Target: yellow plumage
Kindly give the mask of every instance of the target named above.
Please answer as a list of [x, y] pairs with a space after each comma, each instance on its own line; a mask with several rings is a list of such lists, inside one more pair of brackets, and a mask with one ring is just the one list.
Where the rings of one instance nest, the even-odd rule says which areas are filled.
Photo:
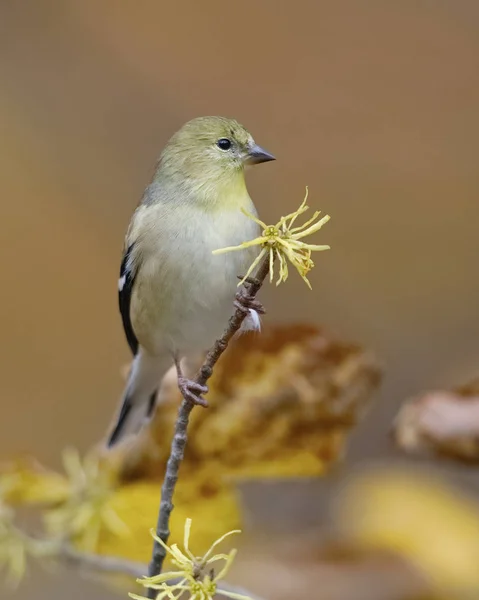
[[212, 255], [213, 250], [238, 244], [259, 235], [258, 225], [246, 216], [241, 209], [257, 214], [247, 190], [244, 175], [245, 166], [271, 160], [272, 156], [257, 145], [244, 127], [234, 120], [221, 117], [202, 117], [188, 122], [171, 138], [160, 157], [154, 177], [132, 219], [126, 238], [124, 262], [120, 280], [120, 306], [129, 343], [136, 354], [116, 427], [110, 439], [111, 444], [127, 433], [136, 432], [147, 414], [158, 383], [175, 358], [180, 359], [206, 349], [220, 336], [231, 313], [238, 277], [244, 275], [257, 253], [257, 248], [249, 248], [243, 252], [225, 255]]

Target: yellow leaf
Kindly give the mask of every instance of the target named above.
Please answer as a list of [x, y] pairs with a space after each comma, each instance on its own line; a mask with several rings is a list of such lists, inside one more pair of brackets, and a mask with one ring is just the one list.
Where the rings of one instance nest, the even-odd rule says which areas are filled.
[[390, 468], [368, 473], [352, 481], [345, 491], [339, 507], [338, 521], [347, 538], [364, 548], [389, 550], [405, 558], [421, 570], [438, 589], [479, 593], [479, 506], [445, 484], [426, 475], [410, 471]]
[[[241, 524], [240, 510], [236, 494], [233, 490], [212, 480], [210, 486], [198, 487], [192, 486], [187, 480], [184, 484], [180, 476], [175, 497], [175, 505], [170, 524], [171, 533], [169, 544], [183, 544], [184, 525], [187, 518], [192, 518], [195, 524], [190, 536], [190, 547], [195, 548], [195, 552], [203, 553], [218, 538], [226, 531], [239, 528]], [[157, 518], [161, 483], [156, 481], [133, 483], [120, 487], [112, 498], [111, 505], [120, 519], [129, 525], [130, 533], [128, 537], [118, 537], [103, 529], [99, 541], [97, 552], [101, 554], [118, 556], [146, 563], [150, 560], [153, 541], [149, 533]], [[188, 474], [183, 473], [184, 479], [188, 480]]]

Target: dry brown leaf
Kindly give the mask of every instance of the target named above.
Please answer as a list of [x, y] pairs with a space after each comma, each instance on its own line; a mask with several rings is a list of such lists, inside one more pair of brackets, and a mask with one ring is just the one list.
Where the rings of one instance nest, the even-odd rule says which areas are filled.
[[[342, 456], [348, 434], [370, 403], [372, 393], [380, 381], [380, 372], [375, 360], [357, 346], [333, 340], [315, 326], [268, 326], [261, 335], [245, 335], [238, 338], [218, 364], [211, 382], [207, 409], [196, 408], [192, 413], [186, 452], [175, 496], [175, 509], [172, 514], [172, 543], [180, 541], [186, 517], [195, 521], [193, 544], [201, 550], [224, 532], [241, 527], [241, 509], [235, 493], [235, 479], [320, 476]], [[50, 507], [47, 514], [55, 519], [45, 521], [48, 531], [66, 536], [78, 547], [84, 549], [88, 541], [88, 550], [147, 562], [151, 549], [150, 528], [155, 526], [160, 494], [160, 479], [164, 473], [180, 399], [175, 373], [171, 370], [164, 379], [159, 394], [159, 404], [151, 427], [130, 442], [110, 453], [93, 454], [83, 467], [79, 457], [69, 461], [69, 478], [34, 466], [18, 467], [0, 477], [0, 484], [8, 482], [10, 498], [23, 503], [42, 501]], [[98, 473], [93, 468], [91, 478], [81, 475], [89, 463], [101, 467]], [[100, 476], [103, 470], [111, 472], [105, 490]], [[76, 525], [73, 534], [68, 524]]]
[[[209, 408], [193, 410], [184, 465], [210, 464], [227, 476], [256, 477], [309, 476], [320, 475], [342, 455], [348, 433], [363, 415], [380, 380], [380, 370], [376, 360], [357, 346], [332, 339], [320, 329], [309, 325], [267, 326], [260, 335], [243, 335], [232, 344], [220, 361], [210, 382], [210, 391], [207, 397]], [[163, 382], [158, 408], [151, 426], [138, 440], [120, 450], [124, 460], [125, 477], [158, 476], [163, 473], [180, 397], [176, 385], [174, 373], [170, 372]]]
[[393, 434], [396, 442], [405, 452], [446, 456], [452, 459], [467, 462], [479, 462], [479, 381], [475, 381], [454, 391], [431, 391], [411, 399], [404, 404], [399, 412], [394, 424]]

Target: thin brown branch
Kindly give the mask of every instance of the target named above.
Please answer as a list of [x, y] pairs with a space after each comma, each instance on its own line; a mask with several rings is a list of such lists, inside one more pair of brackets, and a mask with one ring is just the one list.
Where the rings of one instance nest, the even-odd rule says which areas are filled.
[[[194, 406], [192, 401], [184, 397], [179, 409], [164, 480], [162, 487], [159, 513], [156, 530], [156, 535], [166, 544], [170, 535], [169, 526], [170, 515], [173, 509], [173, 497], [180, 467], [184, 454], [187, 438], [187, 430], [190, 414]], [[201, 385], [205, 385], [212, 374], [215, 365], [233, 337], [237, 333], [246, 317], [246, 312], [238, 307], [230, 319], [222, 336], [209, 351], [194, 381]], [[253, 280], [241, 289], [241, 293], [251, 299], [255, 298], [269, 272], [269, 259], [265, 258], [260, 264]], [[166, 553], [165, 549], [155, 540], [152, 553], [152, 557], [148, 571], [150, 577], [160, 574]], [[148, 589], [149, 598], [155, 598], [155, 589]]]
[[77, 568], [108, 573], [115, 573], [128, 575], [136, 579], [146, 576], [147, 572], [147, 566], [146, 564], [116, 557], [84, 553], [76, 550], [68, 545], [63, 545], [58, 552], [58, 557], [68, 564]]

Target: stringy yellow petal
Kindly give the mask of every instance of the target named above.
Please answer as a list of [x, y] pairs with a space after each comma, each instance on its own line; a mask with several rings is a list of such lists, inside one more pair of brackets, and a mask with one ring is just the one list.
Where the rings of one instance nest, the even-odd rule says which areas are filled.
[[224, 578], [229, 571], [234, 560], [237, 552], [236, 549], [232, 549], [225, 561], [225, 564], [218, 574], [215, 578], [214, 580], [215, 582], [219, 581]]
[[318, 217], [321, 213], [321, 211], [316, 211], [312, 217], [302, 225], [298, 227], [292, 228], [290, 226], [289, 230], [290, 234], [294, 237], [295, 232], [299, 232], [305, 229], [313, 223]]
[[284, 218], [286, 219], [285, 220], [289, 218], [291, 219], [289, 225], [288, 223], [288, 228], [291, 232], [292, 225], [293, 227], [294, 222], [299, 215], [307, 211], [309, 207], [306, 206], [307, 198], [308, 200], [309, 190], [308, 186], [306, 186], [305, 191], [305, 195], [303, 200], [298, 210]]
[[170, 571], [168, 572], [164, 572], [158, 575], [151, 577], [147, 577], [139, 578], [135, 581], [145, 587], [159, 587], [166, 581], [173, 579], [179, 575], [176, 571]]
[[259, 237], [249, 241], [241, 243], [241, 244], [236, 246], [232, 246], [212, 251], [212, 254], [217, 255], [225, 253], [232, 251], [236, 251], [244, 249], [255, 245], [259, 245], [263, 244], [267, 242], [267, 238], [263, 237]]
[[240, 534], [242, 530], [233, 530], [226, 533], [215, 541], [210, 547], [208, 551], [206, 553], [202, 559], [207, 561], [207, 560], [210, 555], [215, 547], [216, 547], [221, 543], [228, 537], [235, 534]]
[[310, 226], [309, 228], [303, 231], [302, 231], [298, 234], [294, 234], [294, 239], [300, 239], [302, 238], [310, 235], [322, 228], [322, 226], [330, 220], [330, 217], [328, 214], [319, 221], [315, 224]]
[[264, 222], [260, 220], [254, 215], [245, 209], [241, 207], [241, 211], [249, 218], [255, 222], [259, 225], [264, 229], [268, 227], [267, 226]]
[[246, 273], [242, 280], [238, 283], [238, 287], [242, 285], [247, 279], [251, 274], [267, 252], [267, 249], [263, 248], [258, 256], [249, 268]]

